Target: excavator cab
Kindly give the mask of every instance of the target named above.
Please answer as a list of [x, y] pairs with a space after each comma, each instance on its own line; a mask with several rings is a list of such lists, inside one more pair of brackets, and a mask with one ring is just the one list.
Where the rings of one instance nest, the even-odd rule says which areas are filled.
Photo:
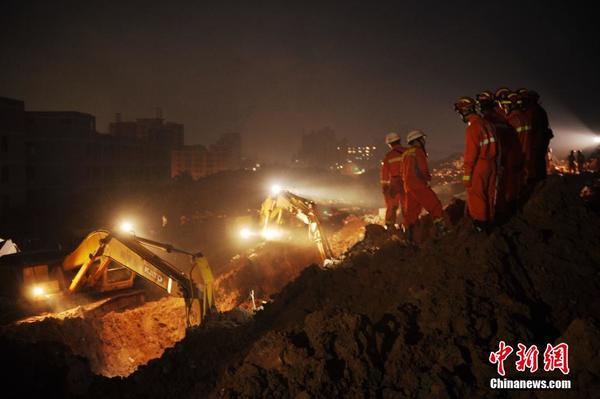
[[[139, 276], [164, 290], [168, 295], [183, 298], [186, 304], [188, 326], [196, 326], [200, 324], [205, 315], [214, 308], [213, 289], [213, 275], [207, 260], [200, 252], [194, 254], [175, 248], [169, 244], [161, 243], [129, 234], [114, 233], [106, 230], [97, 230], [89, 234], [74, 251], [61, 259], [44, 262], [23, 262], [12, 270], [13, 275], [23, 274], [17, 278], [22, 288], [20, 295], [30, 302], [47, 303], [56, 302], [56, 297], [62, 296], [68, 299], [71, 295], [85, 292], [98, 293], [114, 293], [115, 297], [122, 295], [123, 290], [133, 287], [135, 277]], [[190, 260], [189, 271], [182, 271], [149, 249], [153, 248], [168, 252], [176, 252], [186, 254]]]
[[[63, 270], [77, 270], [77, 274], [72, 278], [68, 292], [75, 292], [84, 287], [94, 287], [101, 292], [132, 287], [134, 275], [142, 277], [165, 291], [170, 295], [185, 298], [189, 326], [198, 326], [203, 318], [214, 306], [212, 283], [214, 279], [208, 261], [201, 253], [190, 253], [167, 244], [129, 234], [122, 234], [101, 230], [90, 233], [81, 243], [78, 248], [64, 259]], [[187, 255], [190, 260], [190, 270], [186, 272], [179, 269], [154, 253], [150, 248], [157, 249], [166, 252], [175, 252]]]

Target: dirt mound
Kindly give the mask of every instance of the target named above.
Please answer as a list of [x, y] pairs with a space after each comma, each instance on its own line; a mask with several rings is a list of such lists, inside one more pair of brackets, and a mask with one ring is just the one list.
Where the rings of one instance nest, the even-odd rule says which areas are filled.
[[[489, 379], [498, 376], [488, 360], [489, 352], [497, 350], [498, 342], [536, 344], [544, 349], [546, 343], [566, 342], [575, 347], [582, 345], [572, 357], [572, 379], [580, 382], [571, 393], [573, 397], [589, 397], [599, 385], [592, 378], [598, 375], [598, 363], [595, 357], [600, 347], [597, 337], [597, 316], [599, 311], [600, 219], [578, 196], [582, 179], [552, 179], [538, 186], [521, 213], [488, 236], [461, 228], [442, 240], [430, 242], [419, 250], [408, 249], [392, 241], [370, 257], [360, 254], [351, 259], [352, 267], [328, 272], [309, 269], [282, 292], [256, 321], [269, 325], [269, 331], [255, 343], [242, 363], [219, 381], [220, 390], [228, 397], [284, 396], [405, 397], [486, 397], [490, 396]], [[508, 365], [509, 375], [524, 378], [516, 372]], [[554, 375], [542, 372], [539, 377], [549, 379]]]
[[122, 311], [106, 311], [93, 307], [80, 307], [60, 313], [27, 319], [5, 329], [3, 335], [21, 341], [37, 343], [58, 342], [68, 347], [73, 354], [85, 357], [88, 361], [92, 372], [109, 377], [118, 376], [127, 376], [136, 370], [138, 366], [145, 364], [152, 359], [160, 357], [166, 348], [171, 347], [185, 336], [185, 307], [182, 299], [164, 298], [154, 302], [149, 302], [135, 308]]
[[[499, 376], [488, 358], [502, 340], [514, 346], [519, 342], [544, 348], [547, 343], [567, 342], [571, 349], [571, 374], [563, 378], [573, 380], [573, 390], [554, 392], [562, 397], [590, 397], [600, 389], [598, 382], [599, 323], [600, 305], [600, 218], [594, 204], [579, 197], [582, 187], [593, 183], [580, 176], [564, 177], [553, 176], [537, 186], [520, 212], [489, 235], [475, 232], [460, 220], [451, 234], [438, 240], [429, 240], [419, 248], [405, 247], [400, 241], [379, 239], [376, 249], [367, 251], [364, 246], [356, 245], [341, 267], [326, 271], [315, 266], [304, 269], [296, 280], [284, 287], [250, 323], [201, 328], [191, 332], [160, 358], [151, 362], [126, 379], [89, 378], [82, 372], [82, 381], [89, 381], [87, 395], [102, 397], [418, 397], [489, 397], [493, 395], [489, 385], [490, 378]], [[552, 392], [532, 391], [503, 391], [506, 397], [552, 397]], [[508, 378], [528, 378], [526, 374], [515, 374], [514, 358], [506, 364]], [[60, 370], [67, 370], [72, 357], [53, 358]], [[550, 379], [558, 376], [540, 370], [532, 378]], [[64, 391], [67, 383], [63, 377], [57, 390]]]

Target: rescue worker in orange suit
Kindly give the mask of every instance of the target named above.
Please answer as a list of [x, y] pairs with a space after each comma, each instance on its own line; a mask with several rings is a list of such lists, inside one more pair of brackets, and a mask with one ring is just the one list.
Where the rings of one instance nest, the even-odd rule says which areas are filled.
[[[388, 231], [393, 232], [396, 230], [396, 221], [398, 208], [403, 206], [405, 199], [404, 187], [402, 179], [402, 156], [405, 150], [401, 143], [401, 136], [397, 133], [393, 132], [386, 135], [385, 142], [390, 147], [390, 151], [386, 154], [381, 164], [380, 181], [386, 205], [385, 225]], [[405, 211], [401, 208], [403, 216]]]
[[461, 115], [462, 119], [467, 125], [465, 136], [464, 166], [463, 181], [467, 191], [467, 207], [476, 229], [481, 232], [487, 230], [494, 219], [497, 184], [497, 165], [499, 153], [499, 148], [494, 125], [479, 115], [476, 110], [476, 101], [469, 97], [461, 97], [455, 104], [455, 111]]
[[402, 157], [402, 176], [404, 184], [405, 194], [405, 202], [404, 227], [406, 240], [410, 243], [414, 243], [414, 226], [423, 208], [430, 214], [432, 218], [437, 231], [438, 236], [445, 235], [448, 231], [444, 222], [442, 204], [437, 196], [430, 187], [431, 175], [428, 168], [427, 161], [427, 154], [425, 150], [425, 139], [426, 135], [420, 130], [415, 130], [408, 133], [407, 138], [407, 142], [409, 146], [405, 151]]
[[[503, 193], [507, 201], [508, 209], [515, 210], [525, 182], [524, 173], [525, 156], [523, 152], [522, 147], [517, 128], [525, 123], [525, 118], [520, 117], [521, 113], [512, 113], [512, 103], [507, 97], [511, 93], [509, 89], [505, 88], [500, 88], [495, 92], [496, 109], [496, 113], [506, 121], [506, 123], [511, 129], [513, 136], [507, 136], [513, 146], [506, 148], [507, 165], [507, 169], [502, 172], [507, 175], [502, 178], [501, 185]], [[503, 136], [500, 142], [503, 149], [503, 143]]]
[[[510, 210], [516, 208], [516, 202], [520, 188], [521, 177], [520, 177], [523, 160], [520, 144], [518, 140], [517, 134], [513, 127], [508, 124], [505, 119], [506, 115], [500, 107], [496, 107], [496, 95], [488, 91], [483, 91], [477, 95], [477, 105], [483, 118], [494, 125], [499, 146], [499, 155], [497, 172], [498, 176], [498, 180], [496, 198], [496, 213], [506, 216]], [[503, 97], [503, 89], [499, 89], [499, 97]], [[511, 91], [504, 89], [506, 95]]]
[[504, 106], [507, 117], [507, 121], [515, 130], [520, 143], [521, 151], [523, 155], [523, 162], [520, 174], [520, 178], [521, 186], [524, 187], [527, 181], [533, 177], [535, 168], [534, 145], [535, 139], [533, 133], [531, 122], [522, 109], [522, 103], [519, 95], [513, 92], [507, 95], [503, 101]]
[[547, 155], [550, 142], [553, 137], [553, 133], [549, 126], [548, 116], [544, 108], [539, 103], [539, 94], [532, 90], [523, 88], [516, 91], [522, 98], [524, 112], [531, 124], [533, 141], [532, 144], [532, 164], [531, 173], [528, 177], [529, 182], [533, 182], [543, 180], [547, 175]]

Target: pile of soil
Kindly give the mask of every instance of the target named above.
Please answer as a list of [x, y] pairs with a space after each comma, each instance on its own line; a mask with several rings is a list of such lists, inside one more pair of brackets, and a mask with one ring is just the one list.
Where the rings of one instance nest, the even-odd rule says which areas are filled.
[[[489, 387], [490, 379], [499, 376], [488, 359], [501, 340], [515, 347], [519, 343], [545, 348], [547, 343], [568, 342], [571, 373], [567, 376], [543, 371], [543, 366], [534, 374], [515, 373], [515, 355], [505, 363], [508, 378], [571, 379], [574, 388], [567, 391], [503, 391], [505, 397], [592, 397], [600, 388], [600, 318], [600, 218], [595, 201], [580, 197], [581, 187], [594, 185], [594, 176], [551, 177], [538, 185], [517, 215], [488, 234], [475, 232], [465, 220], [458, 220], [452, 233], [440, 239], [428, 239], [417, 249], [380, 234], [367, 234], [363, 242], [354, 246], [341, 266], [331, 271], [312, 266], [305, 269], [249, 322], [242, 324], [206, 323], [205, 327], [191, 331], [173, 348], [126, 379], [93, 377], [82, 361], [56, 349], [50, 360], [61, 375], [55, 381], [42, 376], [37, 385], [65, 395], [78, 396], [84, 386], [88, 396], [109, 397], [384, 397], [489, 397], [495, 394]], [[31, 346], [8, 351], [5, 361], [23, 365], [23, 355], [36, 357], [30, 370], [37, 373], [45, 362]], [[8, 387], [23, 378], [18, 372], [8, 373]], [[3, 351], [10, 342], [0, 342]], [[76, 370], [76, 379], [69, 370]]]
[[88, 360], [91, 372], [108, 377], [126, 376], [134, 372], [138, 366], [145, 364], [150, 360], [160, 357], [166, 348], [171, 347], [185, 337], [185, 306], [182, 298], [164, 298], [157, 301], [150, 302], [122, 311], [105, 311], [100, 304], [92, 304], [75, 308], [64, 312], [29, 318], [4, 328], [2, 332], [5, 337], [32, 343], [43, 342], [53, 342], [60, 343], [68, 347], [71, 353], [84, 357]]

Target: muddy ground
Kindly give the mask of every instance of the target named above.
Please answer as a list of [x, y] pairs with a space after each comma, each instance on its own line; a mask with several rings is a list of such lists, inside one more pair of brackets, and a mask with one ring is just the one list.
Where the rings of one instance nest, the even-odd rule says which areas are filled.
[[[162, 355], [165, 349], [172, 347], [186, 335], [186, 314], [183, 299], [164, 297], [164, 293], [155, 289], [149, 293], [147, 284], [140, 284], [140, 289], [124, 294], [111, 295], [103, 299], [88, 298], [81, 294], [82, 304], [75, 307], [63, 306], [64, 311], [44, 312], [37, 316], [27, 317], [2, 327], [0, 331], [3, 336], [27, 342], [55, 342], [65, 344], [72, 353], [87, 358], [92, 373], [108, 377], [125, 377], [134, 372], [137, 368]], [[216, 277], [215, 286], [216, 309], [222, 312], [239, 309], [245, 314], [257, 310], [274, 294], [299, 275], [303, 269], [312, 264], [320, 263], [321, 259], [315, 245], [306, 238], [306, 228], [302, 226], [297, 233], [304, 239], [298, 239], [296, 244], [288, 240], [260, 243], [232, 259], [221, 268], [227, 270]], [[366, 223], [362, 217], [342, 215], [337, 226], [330, 225], [335, 232], [331, 237], [336, 253], [340, 254], [361, 238]], [[75, 298], [67, 297], [72, 302], [77, 302]]]
[[[21, 394], [66, 397], [294, 397], [453, 398], [466, 397], [591, 397], [600, 390], [600, 319], [600, 223], [598, 195], [580, 196], [583, 187], [597, 185], [597, 176], [584, 176], [552, 177], [537, 186], [519, 213], [489, 234], [475, 232], [466, 220], [458, 218], [451, 234], [438, 240], [428, 239], [418, 248], [408, 247], [399, 240], [389, 238], [376, 227], [368, 227], [366, 239], [354, 246], [340, 267], [328, 271], [313, 265], [303, 270], [250, 320], [234, 312], [218, 315], [202, 328], [188, 332], [184, 339], [126, 379], [94, 376], [87, 361], [57, 344], [28, 344], [3, 336], [0, 343], [5, 364], [13, 365], [2, 377], [6, 389], [19, 388]], [[514, 346], [519, 342], [544, 348], [548, 343], [568, 342], [571, 373], [566, 377], [540, 370], [531, 377], [543, 379], [571, 379], [574, 388], [567, 391], [505, 391], [500, 394], [489, 389], [489, 379], [498, 375], [488, 359], [490, 352], [497, 350], [500, 339]], [[530, 376], [514, 372], [514, 358], [506, 363], [508, 377], [525, 378]]]

